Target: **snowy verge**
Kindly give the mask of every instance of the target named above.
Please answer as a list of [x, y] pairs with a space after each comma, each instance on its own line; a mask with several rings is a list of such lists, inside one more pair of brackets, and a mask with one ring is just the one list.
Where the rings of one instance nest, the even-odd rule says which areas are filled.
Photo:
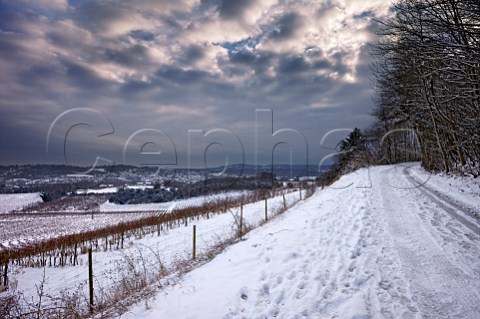
[[480, 179], [471, 177], [451, 175], [442, 173], [438, 174], [431, 174], [427, 172], [418, 164], [416, 164], [409, 169], [412, 176], [418, 181], [422, 183], [425, 182], [426, 187], [430, 188], [462, 206], [472, 208], [475, 212], [480, 212]]

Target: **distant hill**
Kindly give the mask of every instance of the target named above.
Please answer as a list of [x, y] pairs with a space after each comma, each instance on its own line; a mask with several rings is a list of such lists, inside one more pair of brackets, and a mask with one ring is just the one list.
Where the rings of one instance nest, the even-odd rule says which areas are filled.
[[[234, 164], [224, 169], [224, 167], [204, 168], [195, 168], [191, 169], [185, 168], [173, 168], [169, 167], [161, 168], [159, 173], [177, 173], [181, 174], [196, 173], [206, 176], [222, 172], [227, 176], [254, 176], [262, 172], [274, 173], [276, 177], [287, 178], [291, 178], [307, 176], [318, 176], [321, 171], [325, 171], [330, 166], [322, 166], [320, 172], [317, 165], [294, 165], [282, 164], [268, 165]], [[85, 167], [64, 165], [57, 165], [40, 164], [36, 165], [20, 165], [0, 166], [0, 180], [23, 179], [33, 180], [38, 179], [58, 178], [65, 176], [70, 176], [89, 170]], [[127, 173], [142, 176], [154, 174], [159, 169], [156, 167], [138, 167], [126, 165], [113, 165], [109, 166], [101, 166], [88, 173], [96, 177], [113, 177]]]

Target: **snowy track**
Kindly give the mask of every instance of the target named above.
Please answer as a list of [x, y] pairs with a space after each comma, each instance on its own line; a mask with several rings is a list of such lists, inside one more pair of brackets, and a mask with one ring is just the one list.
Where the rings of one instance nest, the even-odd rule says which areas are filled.
[[[381, 192], [383, 200], [383, 210], [401, 260], [403, 271], [407, 276], [413, 298], [422, 317], [435, 318], [441, 317], [448, 318], [476, 318], [480, 313], [480, 284], [479, 261], [470, 270], [467, 260], [463, 260], [462, 246], [467, 236], [476, 239], [476, 249], [478, 253], [478, 238], [463, 227], [467, 226], [473, 230], [478, 230], [478, 226], [468, 221], [446, 204], [434, 198], [422, 187], [415, 187], [408, 178], [401, 180], [399, 175], [394, 173], [395, 168], [384, 171], [382, 178], [382, 185], [389, 185], [395, 177], [397, 183], [403, 181], [405, 189], [398, 189], [391, 187], [382, 187]], [[450, 244], [457, 242], [460, 247]], [[407, 177], [403, 168], [402, 174]]]
[[[465, 209], [424, 188], [419, 188], [401, 167], [383, 166], [358, 171], [342, 178], [330, 188], [321, 191], [263, 227], [251, 232], [246, 240], [235, 245], [209, 263], [191, 272], [179, 283], [158, 294], [146, 310], [143, 302], [124, 316], [130, 318], [412, 318], [478, 318], [480, 314], [480, 241], [478, 221]], [[448, 198], [456, 195], [450, 192]]]
[[451, 215], [458, 221], [462, 223], [467, 227], [480, 236], [480, 213], [475, 209], [459, 203], [451, 199], [445, 194], [429, 188], [421, 181], [417, 180], [411, 176], [408, 167], [404, 167], [403, 173], [407, 178], [412, 186], [417, 188], [422, 194], [440, 207], [443, 211], [447, 212]]

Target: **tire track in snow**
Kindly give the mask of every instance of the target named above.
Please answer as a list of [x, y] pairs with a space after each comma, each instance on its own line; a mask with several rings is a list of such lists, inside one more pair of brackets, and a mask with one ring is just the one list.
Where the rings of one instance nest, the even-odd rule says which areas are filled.
[[[462, 206], [454, 202], [445, 196], [436, 191], [429, 188], [424, 185], [419, 184], [417, 180], [409, 174], [408, 167], [403, 168], [403, 173], [412, 185], [419, 185], [416, 189], [421, 192], [424, 196], [428, 197], [431, 201], [435, 203], [444, 211], [448, 213], [459, 222], [471, 230], [476, 234], [480, 236], [480, 225], [472, 219], [465, 216], [469, 216], [477, 219], [476, 216], [480, 216], [480, 213], [477, 212], [470, 208], [470, 209]], [[459, 211], [463, 213], [462, 215], [456, 212]]]
[[[432, 235], [425, 229], [420, 218], [414, 213], [419, 209], [415, 204], [415, 191], [397, 189], [390, 186], [388, 174], [392, 172], [391, 168], [383, 172], [381, 179], [381, 194], [383, 201], [383, 210], [388, 222], [398, 250], [406, 276], [410, 282], [410, 287], [422, 317], [431, 318], [476, 318], [480, 312], [480, 285], [477, 277], [470, 278], [447, 258], [439, 243], [435, 242]], [[406, 183], [408, 176], [404, 176]]]

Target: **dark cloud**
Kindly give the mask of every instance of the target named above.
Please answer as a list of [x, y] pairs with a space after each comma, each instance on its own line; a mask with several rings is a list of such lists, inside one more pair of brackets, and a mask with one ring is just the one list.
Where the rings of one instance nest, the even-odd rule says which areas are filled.
[[31, 88], [32, 92], [31, 91], [32, 95], [43, 96], [54, 96], [57, 92], [51, 88], [58, 87], [59, 80], [63, 78], [63, 71], [61, 67], [56, 67], [46, 63], [44, 64], [35, 64], [28, 67], [25, 71], [20, 74], [19, 78], [18, 83], [23, 85], [26, 88]]
[[296, 56], [292, 57], [286, 57], [280, 60], [278, 68], [281, 74], [289, 75], [290, 74], [303, 72], [307, 71], [311, 69], [311, 65], [305, 61], [304, 57], [300, 56]]
[[198, 45], [191, 45], [189, 46], [183, 50], [179, 58], [179, 61], [187, 64], [191, 64], [199, 60], [205, 56], [204, 49], [202, 46]]
[[103, 57], [106, 61], [129, 67], [139, 67], [146, 64], [149, 64], [149, 58], [147, 53], [147, 49], [145, 46], [137, 44], [124, 49], [111, 49], [107, 48], [103, 53]]
[[245, 64], [251, 64], [256, 61], [257, 56], [254, 53], [246, 51], [240, 51], [238, 52], [234, 52], [230, 54], [230, 61], [234, 63]]
[[282, 41], [294, 37], [298, 28], [302, 26], [302, 20], [301, 16], [294, 12], [291, 12], [286, 14], [281, 17], [275, 22], [273, 26], [273, 30], [268, 34], [268, 38], [274, 41]]
[[198, 70], [183, 70], [177, 67], [168, 66], [164, 66], [158, 70], [155, 74], [158, 78], [164, 79], [166, 81], [178, 84], [185, 84], [187, 85], [200, 82], [209, 76], [206, 72]]
[[55, 30], [53, 31], [47, 32], [45, 36], [47, 41], [51, 43], [53, 45], [57, 47], [67, 47], [71, 49], [80, 48], [84, 47], [86, 45], [78, 40], [78, 37], [73, 36], [65, 31], [66, 30]]
[[245, 11], [254, 1], [252, 0], [221, 0], [221, 1], [218, 8], [220, 15], [223, 19], [231, 19], [239, 17], [243, 15]]
[[3, 59], [13, 60], [18, 58], [19, 54], [23, 56], [23, 47], [18, 43], [18, 39], [21, 38], [21, 35], [10, 33], [0, 32], [0, 53]]
[[75, 8], [73, 16], [74, 16], [76, 21], [85, 28], [89, 30], [96, 31], [102, 31], [108, 28], [110, 23], [112, 22], [121, 20], [127, 17], [127, 13], [113, 3], [112, 2], [98, 1], [90, 0], [92, 1], [86, 1], [81, 3]]
[[63, 61], [62, 64], [66, 69], [65, 76], [65, 80], [69, 82], [71, 86], [79, 89], [90, 90], [98, 90], [107, 89], [111, 83], [98, 75], [95, 71], [90, 68], [72, 61]]
[[143, 30], [134, 30], [130, 32], [130, 34], [133, 38], [138, 39], [145, 41], [152, 41], [155, 39], [155, 35], [153, 33]]
[[265, 51], [258, 51], [254, 52], [245, 50], [238, 51], [232, 52], [229, 55], [229, 62], [235, 64], [233, 65], [241, 66], [249, 70], [253, 70], [256, 75], [261, 75], [265, 73], [270, 67], [274, 66], [274, 63], [277, 58], [275, 54], [271, 52]]

